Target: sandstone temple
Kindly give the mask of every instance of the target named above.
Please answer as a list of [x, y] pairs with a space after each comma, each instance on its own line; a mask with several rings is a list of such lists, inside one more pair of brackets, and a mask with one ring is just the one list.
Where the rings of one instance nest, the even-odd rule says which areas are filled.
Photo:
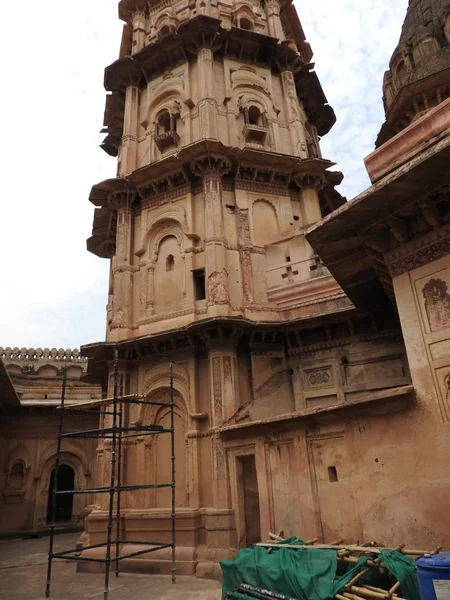
[[[410, 0], [400, 39], [382, 83], [386, 117], [373, 152], [364, 160], [373, 185], [348, 203], [336, 189], [344, 177], [321, 152], [320, 142], [337, 120], [313, 68], [312, 51], [291, 0], [120, 0], [119, 16], [124, 22], [119, 58], [105, 69], [106, 101], [103, 150], [117, 158], [117, 176], [94, 185], [89, 197], [96, 210], [87, 250], [110, 262], [106, 340], [82, 347], [81, 352], [1, 349], [0, 377], [1, 513], [7, 518], [0, 533], [44, 530], [52, 465], [59, 364], [70, 364], [73, 402], [112, 395], [112, 361], [116, 349], [125, 392], [168, 402], [170, 361], [174, 362], [175, 399], [177, 571], [211, 578], [219, 574], [218, 561], [275, 532], [325, 540], [374, 541], [394, 545], [405, 540], [420, 547], [449, 546], [450, 356], [450, 0]], [[128, 492], [121, 504], [125, 535], [132, 539], [164, 539], [171, 533], [168, 489]], [[168, 440], [137, 437], [124, 442], [124, 482], [166, 481], [170, 450]], [[108, 441], [89, 445], [66, 448], [65, 461], [79, 485], [88, 479], [100, 486], [108, 482], [112, 453]], [[107, 517], [106, 498], [96, 495], [65, 508], [70, 523], [84, 523], [83, 543], [93, 545], [105, 541]], [[136, 403], [125, 414], [128, 424], [168, 424], [168, 408], [148, 409]], [[166, 572], [169, 554], [163, 551], [124, 561], [130, 570]], [[86, 556], [96, 556], [105, 549], [85, 549]], [[32, 437], [36, 427], [45, 428], [39, 441]]]

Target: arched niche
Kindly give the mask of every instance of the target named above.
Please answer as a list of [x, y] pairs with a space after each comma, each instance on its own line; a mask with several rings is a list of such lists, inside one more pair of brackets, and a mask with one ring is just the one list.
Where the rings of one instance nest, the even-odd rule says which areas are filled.
[[179, 77], [173, 77], [163, 81], [157, 86], [150, 91], [151, 95], [151, 101], [145, 115], [145, 117], [141, 122], [141, 126], [146, 130], [151, 123], [155, 123], [157, 115], [161, 113], [161, 111], [166, 110], [176, 117], [183, 117], [183, 107], [188, 103], [185, 94], [183, 80]]
[[22, 369], [19, 365], [13, 364], [8, 364], [7, 366], [6, 364], [6, 369], [10, 375], [21, 375], [22, 373]]
[[74, 379], [78, 380], [81, 378], [83, 371], [82, 367], [73, 365], [74, 366], [68, 366], [67, 369], [67, 378], [70, 379]]
[[155, 313], [165, 313], [176, 312], [182, 308], [184, 299], [184, 279], [185, 275], [184, 270], [184, 259], [181, 252], [180, 241], [173, 233], [168, 232], [159, 242], [156, 256], [154, 274], [154, 286], [155, 292], [154, 307]]
[[50, 378], [57, 377], [58, 375], [58, 369], [56, 366], [52, 365], [44, 365], [38, 369], [37, 374], [39, 377], [46, 378]]
[[[187, 435], [187, 414], [180, 395], [176, 392], [174, 396], [174, 424], [175, 458], [175, 481], [176, 507], [188, 506], [187, 490], [187, 471], [188, 463], [186, 433]], [[153, 465], [156, 483], [170, 483], [172, 478], [171, 447], [171, 437], [169, 433], [154, 436], [153, 445]], [[154, 417], [153, 423], [166, 429], [171, 428], [171, 420], [170, 407], [160, 407]], [[161, 488], [156, 491], [155, 506], [162, 508], [171, 507], [171, 488]], [[160, 390], [157, 396], [161, 400], [170, 398], [170, 389]]]
[[[190, 427], [189, 406], [189, 382], [188, 375], [185, 369], [179, 365], [174, 365], [174, 418], [176, 489], [176, 507], [188, 506], [187, 490], [191, 482], [188, 480], [189, 468], [189, 454], [187, 438], [186, 434]], [[149, 400], [166, 404], [167, 406], [140, 405], [140, 416], [137, 423], [147, 425], [158, 425], [168, 430], [171, 426], [170, 407], [170, 386], [169, 363], [163, 365], [159, 365], [149, 370], [142, 386], [144, 396]], [[171, 483], [171, 437], [169, 433], [163, 433], [158, 435], [148, 436], [145, 444], [146, 462], [150, 467], [148, 475], [154, 483]], [[171, 504], [171, 488], [161, 488], [152, 495], [151, 505], [161, 508], [169, 508]]]
[[22, 459], [17, 459], [19, 460], [14, 461], [11, 467], [9, 474], [7, 485], [8, 490], [13, 491], [19, 491], [23, 489], [25, 485], [25, 481], [26, 465]]
[[184, 250], [184, 236], [187, 230], [186, 223], [186, 213], [183, 207], [174, 204], [165, 206], [158, 210], [153, 212], [149, 215], [147, 231], [144, 236], [142, 245], [140, 249], [136, 251], [136, 255], [140, 257], [147, 253], [152, 258], [156, 255], [160, 241], [168, 231], [172, 231], [179, 241], [180, 245]]
[[278, 219], [275, 207], [268, 201], [264, 199], [258, 199], [253, 203], [251, 216], [252, 218], [252, 233], [253, 243], [258, 246], [264, 246], [272, 242], [274, 238], [279, 232], [279, 228]]

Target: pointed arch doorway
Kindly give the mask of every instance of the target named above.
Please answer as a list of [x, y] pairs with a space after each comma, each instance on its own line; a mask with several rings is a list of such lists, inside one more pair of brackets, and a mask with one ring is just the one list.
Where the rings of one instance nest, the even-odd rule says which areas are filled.
[[[69, 522], [72, 521], [72, 517], [74, 494], [69, 494], [65, 495], [58, 495], [56, 498], [56, 502], [55, 523]], [[63, 491], [74, 489], [75, 479], [75, 471], [70, 465], [62, 464], [59, 468], [59, 472], [57, 484], [57, 491]], [[52, 520], [52, 505], [53, 489], [55, 473], [55, 469], [53, 469], [50, 479], [48, 492], [47, 515], [47, 523], [50, 524]]]

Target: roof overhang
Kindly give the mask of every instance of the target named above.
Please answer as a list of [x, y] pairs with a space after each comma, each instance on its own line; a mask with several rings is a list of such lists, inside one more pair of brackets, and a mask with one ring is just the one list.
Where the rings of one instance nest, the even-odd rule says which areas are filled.
[[20, 401], [14, 387], [5, 365], [0, 357], [0, 410], [3, 408], [20, 408]]
[[319, 223], [311, 227], [306, 234], [307, 239], [340, 285], [357, 308], [365, 310], [384, 310], [390, 305], [381, 283], [375, 271], [372, 259], [365, 247], [361, 234], [372, 225], [387, 218], [401, 208], [419, 200], [437, 188], [450, 181], [450, 134], [418, 153], [409, 161], [386, 176], [355, 198], [339, 208]]

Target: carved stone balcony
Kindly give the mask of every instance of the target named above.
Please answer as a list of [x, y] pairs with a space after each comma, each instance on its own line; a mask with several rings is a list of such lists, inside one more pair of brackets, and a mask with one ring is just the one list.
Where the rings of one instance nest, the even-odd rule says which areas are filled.
[[180, 138], [176, 131], [167, 131], [161, 134], [160, 134], [155, 137], [155, 141], [158, 148], [161, 152], [165, 151], [168, 147], [173, 146], [177, 146], [179, 142]]
[[268, 127], [264, 126], [257, 125], [251, 124], [246, 124], [243, 130], [244, 135], [247, 143], [264, 145], [266, 139], [268, 131]]

